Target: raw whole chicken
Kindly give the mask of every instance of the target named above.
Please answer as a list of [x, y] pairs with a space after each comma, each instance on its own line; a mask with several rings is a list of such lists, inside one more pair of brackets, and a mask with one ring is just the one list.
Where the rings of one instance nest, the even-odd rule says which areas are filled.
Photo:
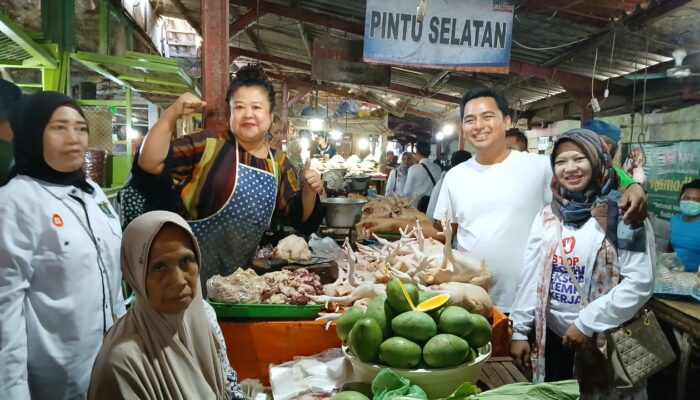
[[377, 218], [391, 218], [406, 219], [412, 221], [418, 220], [424, 222], [429, 220], [426, 214], [422, 213], [411, 207], [410, 202], [406, 197], [392, 195], [384, 197], [379, 196], [371, 200], [363, 206], [363, 211], [362, 220]]
[[281, 240], [278, 244], [275, 250], [275, 258], [299, 261], [306, 261], [311, 258], [312, 254], [306, 241], [301, 237], [294, 235], [290, 235]]
[[449, 304], [459, 306], [465, 309], [471, 313], [479, 314], [487, 318], [491, 317], [493, 306], [491, 299], [485, 289], [479, 286], [467, 283], [457, 282], [450, 282], [430, 287], [430, 291], [439, 294], [450, 294]]

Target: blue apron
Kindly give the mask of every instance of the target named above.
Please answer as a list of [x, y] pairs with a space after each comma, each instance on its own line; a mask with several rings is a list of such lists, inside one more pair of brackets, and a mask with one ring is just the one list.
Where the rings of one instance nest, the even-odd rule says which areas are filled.
[[274, 173], [269, 172], [248, 166], [236, 161], [236, 181], [230, 197], [223, 207], [214, 214], [206, 218], [189, 222], [193, 232], [199, 243], [201, 251], [200, 280], [205, 294], [207, 280], [214, 275], [228, 276], [240, 267], [248, 267], [254, 256], [263, 234], [269, 226], [275, 208], [277, 196], [278, 168], [270, 152]]

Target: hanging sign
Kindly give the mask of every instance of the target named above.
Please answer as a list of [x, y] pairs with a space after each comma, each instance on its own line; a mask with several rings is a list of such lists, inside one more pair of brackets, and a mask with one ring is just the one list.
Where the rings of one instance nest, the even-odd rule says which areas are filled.
[[391, 68], [387, 66], [364, 63], [362, 59], [363, 49], [363, 40], [349, 40], [329, 37], [315, 38], [313, 45], [312, 70], [312, 79], [322, 81], [387, 86], [390, 82], [390, 74]]
[[507, 74], [509, 69], [512, 33], [513, 6], [511, 1], [499, 0], [427, 0], [426, 5], [426, 12], [421, 22], [415, 13], [419, 1], [393, 0], [367, 0], [364, 42], [364, 60], [368, 62], [420, 67]]
[[679, 142], [661, 142], [638, 144], [627, 144], [623, 146], [623, 159], [622, 168], [632, 176], [635, 167], [642, 166], [646, 177], [647, 203], [649, 211], [661, 219], [668, 220], [680, 212], [679, 205], [679, 198], [682, 185], [690, 182], [700, 176], [700, 141], [683, 141]]

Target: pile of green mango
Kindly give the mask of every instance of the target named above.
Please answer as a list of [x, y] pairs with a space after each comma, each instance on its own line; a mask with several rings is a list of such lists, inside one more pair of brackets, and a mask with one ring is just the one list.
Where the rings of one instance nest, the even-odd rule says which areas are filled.
[[[491, 324], [480, 315], [470, 313], [461, 307], [444, 305], [426, 312], [413, 310], [397, 278], [387, 284], [386, 295], [376, 297], [371, 300], [366, 310], [354, 306], [346, 309], [337, 322], [336, 331], [341, 340], [347, 345], [351, 353], [362, 361], [381, 364], [395, 368], [411, 369], [420, 367], [427, 368], [448, 368], [474, 360], [478, 354], [478, 349], [488, 343], [491, 338]], [[421, 291], [413, 284], [403, 284], [413, 304], [418, 304], [430, 298], [433, 294]]]

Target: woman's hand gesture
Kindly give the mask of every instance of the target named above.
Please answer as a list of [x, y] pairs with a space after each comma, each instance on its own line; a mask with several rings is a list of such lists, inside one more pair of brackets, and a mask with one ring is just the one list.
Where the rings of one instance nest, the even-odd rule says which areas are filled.
[[315, 170], [311, 168], [310, 157], [306, 162], [304, 167], [302, 170], [302, 175], [304, 182], [304, 190], [310, 190], [314, 193], [321, 193], [323, 190], [323, 183], [320, 174]]
[[195, 95], [189, 92], [187, 92], [178, 97], [177, 100], [169, 107], [178, 115], [188, 115], [193, 113], [202, 111], [207, 105], [207, 103], [199, 98]]

